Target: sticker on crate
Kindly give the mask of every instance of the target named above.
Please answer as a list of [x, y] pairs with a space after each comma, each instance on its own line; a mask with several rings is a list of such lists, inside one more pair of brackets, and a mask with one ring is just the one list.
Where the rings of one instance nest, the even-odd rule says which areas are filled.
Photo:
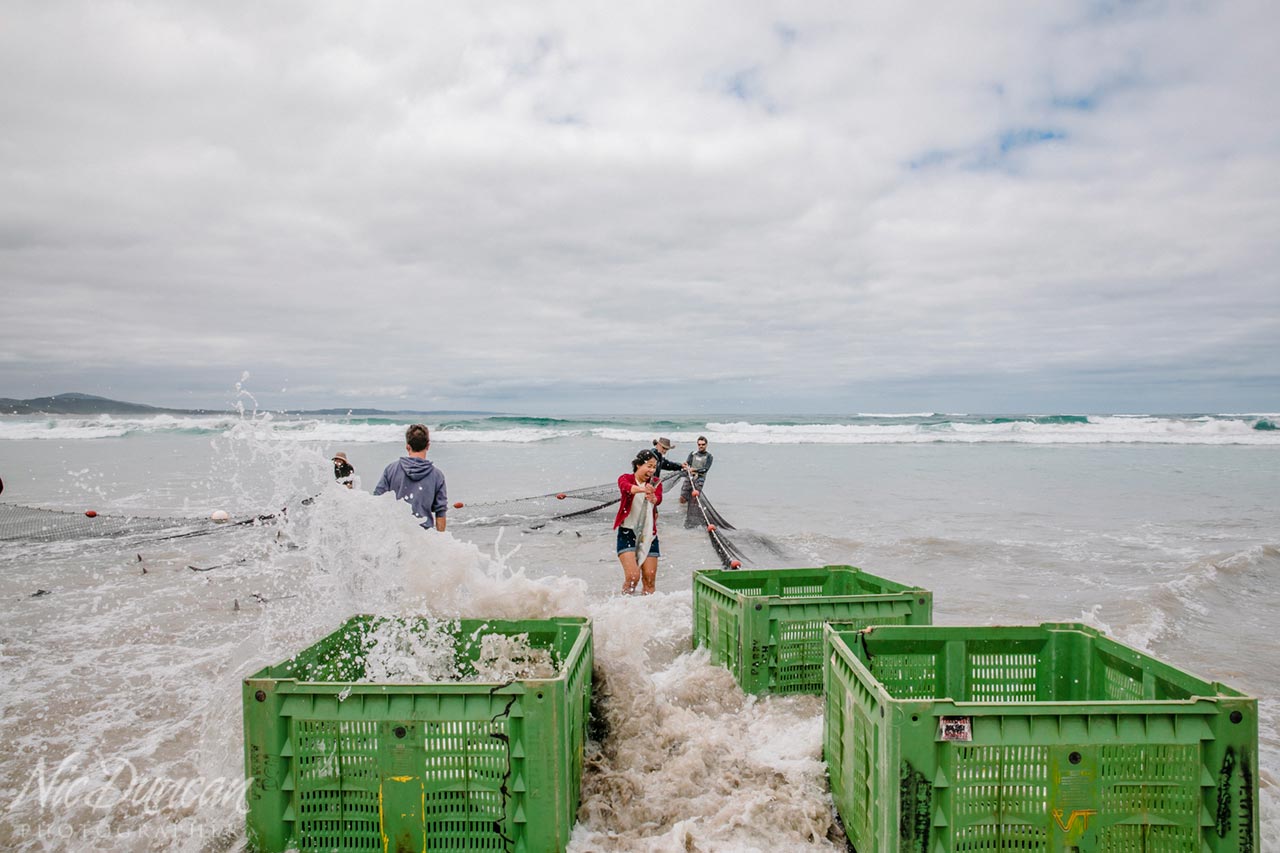
[[972, 741], [972, 719], [968, 717], [945, 717], [940, 717], [939, 734], [939, 739], [943, 741], [964, 742]]

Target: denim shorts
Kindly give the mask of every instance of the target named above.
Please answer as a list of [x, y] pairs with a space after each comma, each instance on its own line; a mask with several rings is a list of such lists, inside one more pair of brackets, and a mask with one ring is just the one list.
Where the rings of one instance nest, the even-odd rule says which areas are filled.
[[[636, 551], [637, 543], [635, 532], [628, 528], [624, 527], [619, 527], [617, 533], [617, 553], [620, 554], [629, 551]], [[655, 536], [650, 545], [648, 556], [655, 557], [660, 557], [660, 550], [658, 538]]]

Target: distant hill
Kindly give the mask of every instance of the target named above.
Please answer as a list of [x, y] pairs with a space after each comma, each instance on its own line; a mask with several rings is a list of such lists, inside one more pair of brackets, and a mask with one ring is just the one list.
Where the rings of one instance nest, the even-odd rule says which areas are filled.
[[[158, 415], [163, 414], [193, 415], [226, 414], [227, 410], [165, 408], [111, 399], [93, 395], [73, 392], [27, 399], [0, 398], [0, 414], [21, 415], [48, 414], [67, 414], [80, 415], [113, 414]], [[444, 414], [455, 415], [486, 415], [499, 413], [484, 411], [458, 410], [423, 411], [403, 410], [393, 411], [369, 408], [330, 408], [315, 410], [287, 410], [287, 414], [344, 416], [349, 415], [361, 417], [375, 416]]]
[[64, 393], [58, 395], [21, 400], [8, 398], [0, 398], [0, 413], [24, 415], [29, 414], [194, 414], [205, 413], [206, 410], [171, 409], [114, 400], [98, 396], [80, 393]]

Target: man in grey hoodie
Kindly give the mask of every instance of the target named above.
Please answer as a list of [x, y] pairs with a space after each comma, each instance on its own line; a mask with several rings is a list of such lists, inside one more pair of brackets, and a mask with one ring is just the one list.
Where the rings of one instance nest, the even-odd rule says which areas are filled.
[[406, 430], [406, 450], [408, 454], [387, 466], [373, 492], [375, 496], [391, 491], [401, 500], [409, 503], [415, 517], [425, 519], [420, 525], [424, 528], [430, 528], [434, 524], [435, 529], [442, 532], [446, 529], [447, 495], [444, 474], [426, 459], [429, 442], [429, 430], [424, 424], [413, 424]]

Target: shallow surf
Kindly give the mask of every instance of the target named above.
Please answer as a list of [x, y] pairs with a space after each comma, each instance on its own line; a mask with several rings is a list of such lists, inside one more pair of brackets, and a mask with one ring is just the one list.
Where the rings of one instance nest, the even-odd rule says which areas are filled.
[[[314, 642], [357, 613], [517, 619], [582, 614], [594, 619], [601, 722], [588, 756], [572, 850], [841, 850], [821, 759], [821, 705], [815, 697], [750, 697], [691, 645], [689, 574], [720, 564], [703, 531], [683, 528], [664, 506], [658, 595], [622, 599], [609, 518], [577, 525], [455, 527], [443, 537], [424, 532], [393, 502], [327, 482], [325, 449], [248, 432], [222, 437], [164, 434], [79, 442], [0, 442], [9, 501], [27, 493], [35, 504], [180, 512], [277, 509], [311, 493], [320, 498], [267, 523], [172, 542], [135, 538], [4, 543], [0, 566], [0, 705], [6, 754], [0, 761], [0, 786], [9, 805], [0, 829], [5, 849], [232, 850], [243, 846], [240, 680]], [[942, 446], [858, 447], [771, 445], [722, 452], [707, 487], [746, 551], [766, 566], [848, 563], [935, 591], [935, 620], [946, 625], [1084, 621], [1198, 674], [1250, 691], [1261, 698], [1263, 849], [1280, 844], [1274, 785], [1280, 754], [1276, 575], [1280, 567], [1270, 496], [1278, 466], [1273, 452], [1259, 448]], [[442, 448], [436, 460], [450, 477], [451, 497], [538, 494], [615, 477], [634, 446], [593, 436], [527, 446], [477, 444]], [[367, 484], [396, 446], [346, 447]]]

